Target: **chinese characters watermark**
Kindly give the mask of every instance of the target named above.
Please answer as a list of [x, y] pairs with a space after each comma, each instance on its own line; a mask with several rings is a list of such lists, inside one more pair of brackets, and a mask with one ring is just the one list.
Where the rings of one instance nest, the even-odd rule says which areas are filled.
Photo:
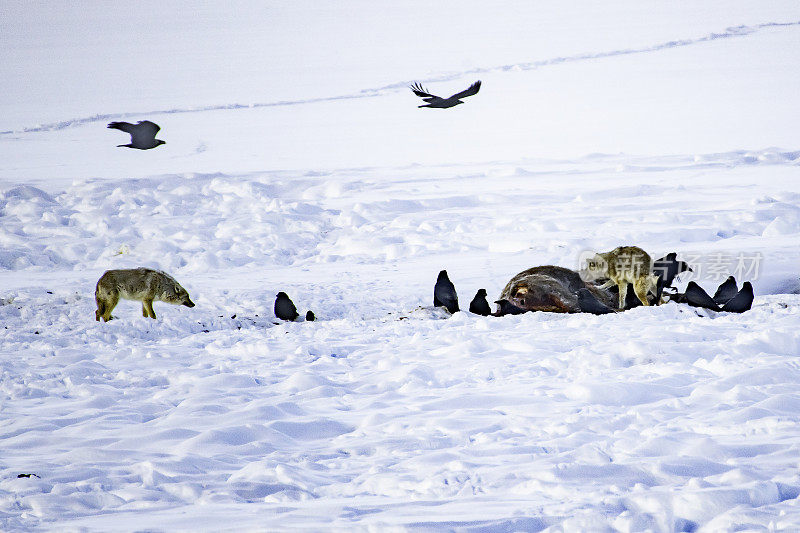
[[[759, 278], [764, 254], [756, 252], [682, 252], [677, 260], [686, 262], [691, 269], [680, 273], [680, 280], [685, 281], [698, 280], [702, 279], [720, 281], [731, 275], [738, 279], [754, 281]], [[580, 254], [578, 261], [578, 271], [585, 280], [597, 279], [608, 267], [603, 258], [593, 251], [585, 251]], [[621, 256], [613, 258], [617, 269], [624, 269], [639, 266], [634, 264], [638, 258]], [[656, 264], [662, 256], [658, 254], [650, 256]], [[659, 265], [655, 264], [653, 273], [659, 274]]]

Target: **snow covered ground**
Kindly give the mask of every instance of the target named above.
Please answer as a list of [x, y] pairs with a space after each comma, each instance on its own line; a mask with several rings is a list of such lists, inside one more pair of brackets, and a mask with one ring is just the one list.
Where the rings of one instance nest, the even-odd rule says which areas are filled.
[[[0, 324], [0, 531], [234, 530], [707, 531], [800, 529], [800, 111], [800, 9], [795, 2], [576, 2], [466, 2], [377, 4], [370, 2], [137, 3], [134, 7], [92, 2], [48, 4], [9, 1], [0, 21]], [[494, 299], [511, 276], [533, 265], [554, 264], [575, 268], [581, 253], [635, 243], [656, 256], [675, 250], [696, 268], [691, 277], [710, 292], [729, 274], [753, 281], [757, 298], [751, 311], [737, 316], [670, 304], [603, 317], [538, 313], [498, 318], [459, 313], [448, 318], [430, 307], [436, 273], [446, 267], [465, 307], [479, 287]], [[94, 322], [94, 284], [105, 269], [141, 266], [167, 270], [190, 292], [195, 309], [156, 303], [157, 321], [142, 318], [139, 303], [121, 301], [110, 323]], [[160, 123], [166, 145], [147, 152], [117, 148], [128, 136], [104, 127], [111, 119]], [[450, 110], [416, 109], [421, 102], [405, 87], [413, 80], [446, 97], [479, 79], [482, 92]], [[271, 309], [278, 290], [318, 316], [317, 322], [277, 323]]]

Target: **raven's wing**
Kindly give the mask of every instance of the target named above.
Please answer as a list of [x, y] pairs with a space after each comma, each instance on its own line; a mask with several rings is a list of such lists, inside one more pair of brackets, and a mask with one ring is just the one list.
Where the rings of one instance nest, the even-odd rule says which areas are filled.
[[474, 83], [467, 89], [451, 96], [450, 99], [459, 99], [463, 98], [477, 94], [480, 89], [481, 85], [481, 81], [479, 80]]
[[158, 125], [148, 120], [143, 121], [139, 121], [136, 127], [137, 133], [144, 138], [154, 138], [160, 129]]
[[733, 276], [729, 276], [718, 288], [712, 299], [720, 305], [723, 305], [736, 296], [739, 291], [735, 278]]
[[718, 312], [721, 308], [714, 302], [713, 298], [706, 293], [700, 286], [693, 281], [690, 281], [686, 288], [685, 297], [686, 302], [691, 306], [710, 309]]
[[127, 133], [132, 134], [135, 130], [137, 126], [133, 124], [126, 122], [112, 122], [108, 124], [107, 128], [120, 130]]
[[146, 145], [154, 143], [155, 136], [160, 129], [158, 125], [150, 121], [140, 121], [134, 126], [134, 130], [131, 132], [132, 144], [137, 145]]
[[423, 101], [431, 103], [436, 101], [443, 100], [442, 98], [431, 94], [418, 83], [413, 83], [410, 87], [413, 92], [418, 96], [423, 98]]
[[159, 125], [147, 120], [145, 121], [139, 121], [136, 125], [126, 122], [112, 122], [108, 124], [108, 128], [121, 130], [131, 135], [132, 144], [146, 144], [151, 143], [157, 133], [160, 129]]
[[753, 288], [750, 282], [745, 282], [743, 285], [741, 290], [730, 300], [722, 307], [722, 311], [742, 313], [751, 309], [754, 298]]
[[136, 127], [142, 130], [142, 131], [146, 131], [154, 136], [160, 131], [160, 126], [148, 120], [143, 121], [139, 121]]

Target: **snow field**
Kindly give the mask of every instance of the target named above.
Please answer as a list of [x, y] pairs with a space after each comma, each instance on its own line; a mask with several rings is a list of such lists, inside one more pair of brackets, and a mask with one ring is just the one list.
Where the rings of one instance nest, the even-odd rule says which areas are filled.
[[[57, 195], [24, 185], [2, 192], [4, 268], [13, 275], [1, 309], [5, 353], [0, 386], [5, 406], [3, 471], [38, 473], [42, 478], [0, 480], [0, 509], [6, 529], [58, 526], [123, 531], [135, 520], [138, 527], [176, 529], [273, 527], [528, 529], [725, 529], [748, 521], [796, 524], [798, 495], [796, 410], [800, 344], [796, 293], [797, 278], [796, 152], [765, 151], [650, 158], [598, 155], [572, 161], [500, 162], [465, 168], [455, 166], [344, 170], [321, 173], [276, 172], [247, 175], [172, 175], [133, 180], [79, 182]], [[586, 247], [610, 248], [625, 241], [663, 250], [763, 250], [754, 309], [743, 315], [716, 314], [673, 304], [606, 317], [538, 313], [500, 319], [461, 313], [449, 318], [428, 306], [436, 271], [447, 267], [465, 306], [479, 286], [495, 297], [510, 276], [532, 264], [573, 264]], [[104, 269], [144, 265], [166, 269], [190, 292], [196, 309], [156, 304], [157, 321], [144, 320], [138, 303], [121, 301], [108, 324], [94, 322], [93, 285]], [[314, 309], [317, 323], [277, 323], [271, 313], [276, 291], [286, 289], [301, 311]], [[179, 510], [190, 508], [190, 518], [176, 522]], [[235, 508], [236, 523], [223, 520]], [[715, 279], [699, 278], [711, 290]]]
[[[797, 100], [800, 17], [797, 2], [507, 2], [336, 2], [137, 3], [126, 7], [82, 1], [42, 5], [6, 0], [0, 24], [0, 205], [0, 531], [694, 531], [791, 531], [800, 529], [798, 455], [800, 260], [800, 204]], [[536, 264], [576, 268], [581, 253], [634, 244], [658, 257], [674, 250], [697, 270], [680, 276], [679, 288], [693, 278], [710, 293], [728, 274], [754, 281], [754, 309], [738, 316], [671, 304], [608, 316], [536, 314], [498, 318], [430, 309], [435, 274], [446, 267], [465, 308], [479, 287], [493, 300], [511, 276]], [[94, 322], [94, 285], [104, 270], [138, 266], [160, 268], [175, 276], [198, 305], [192, 309], [156, 302], [157, 320], [143, 319], [139, 302], [120, 301], [109, 324]], [[158, 122], [165, 145], [146, 152], [118, 148], [128, 137], [105, 127], [110, 120]], [[407, 85], [414, 80], [445, 97], [481, 78], [482, 92], [451, 111], [422, 110]], [[271, 310], [276, 292], [287, 291], [302, 314], [312, 308], [318, 322], [277, 323]]]
[[766, 242], [773, 255], [794, 258], [792, 237], [800, 231], [799, 194], [792, 191], [798, 165], [798, 152], [761, 151], [667, 157], [661, 159], [598, 155], [577, 160], [501, 162], [486, 165], [363, 169], [300, 173], [276, 172], [241, 175], [171, 175], [115, 182], [99, 181], [80, 182], [55, 196], [25, 184], [0, 192], [4, 224], [0, 228], [0, 265], [7, 270], [99, 270], [145, 265], [163, 269], [181, 278], [222, 268], [258, 267], [271, 270], [289, 267], [307, 268], [321, 263], [388, 264], [397, 269], [434, 255], [457, 258], [467, 253], [491, 262], [501, 252], [513, 265], [483, 279], [501, 288], [508, 277], [532, 264], [561, 264], [575, 268], [580, 252], [636, 242], [654, 254], [670, 251], [707, 255], [711, 250], [728, 253], [759, 250]]
[[[64, 514], [75, 517], [110, 511], [125, 513], [202, 504], [200, 515], [214, 515], [216, 506], [259, 504], [263, 512], [261, 526], [412, 525], [423, 516], [435, 521], [460, 516], [455, 523], [468, 528], [490, 518], [509, 524], [523, 516], [546, 526], [664, 530], [702, 526], [728, 528], [743, 516], [785, 513], [784, 524], [797, 520], [797, 382], [800, 335], [796, 327], [798, 295], [760, 297], [752, 311], [743, 315], [716, 314], [671, 304], [610, 317], [537, 313], [500, 319], [461, 313], [443, 322], [426, 311], [361, 321], [339, 320], [273, 325], [267, 320], [207, 316], [210, 310], [161, 309], [158, 322], [132, 315], [102, 325], [88, 320], [94, 301], [62, 291], [30, 295], [0, 308], [4, 323], [25, 323], [27, 328], [6, 332], [5, 348], [17, 356], [3, 366], [2, 389], [8, 422], [3, 431], [5, 471], [39, 472], [43, 479], [4, 479], [0, 484], [6, 528], [23, 528]], [[508, 502], [494, 513], [470, 508], [485, 501]], [[399, 517], [389, 509], [398, 501], [406, 502]], [[101, 518], [93, 527], [119, 529]]]

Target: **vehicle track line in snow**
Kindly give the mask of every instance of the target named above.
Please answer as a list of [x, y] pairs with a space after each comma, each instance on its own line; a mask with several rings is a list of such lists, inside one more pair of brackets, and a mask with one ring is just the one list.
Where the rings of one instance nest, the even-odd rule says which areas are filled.
[[[456, 80], [470, 75], [494, 72], [504, 72], [516, 70], [525, 71], [554, 65], [620, 56], [660, 51], [718, 40], [750, 35], [767, 28], [784, 28], [800, 26], [800, 21], [794, 22], [770, 22], [753, 25], [730, 26], [721, 32], [714, 32], [700, 37], [672, 40], [644, 47], [620, 49], [602, 52], [580, 54], [556, 57], [542, 60], [489, 67], [481, 67], [446, 75], [419, 80], [423, 83], [434, 83]], [[390, 91], [405, 90], [411, 81], [406, 80], [379, 87], [363, 90], [357, 93], [334, 96], [246, 104], [234, 103], [205, 106], [136, 112], [99, 114], [29, 127], [18, 130], [0, 131], [0, 136], [27, 133], [52, 131], [81, 126], [86, 124], [146, 115], [172, 114], [287, 106], [376, 97]]]

